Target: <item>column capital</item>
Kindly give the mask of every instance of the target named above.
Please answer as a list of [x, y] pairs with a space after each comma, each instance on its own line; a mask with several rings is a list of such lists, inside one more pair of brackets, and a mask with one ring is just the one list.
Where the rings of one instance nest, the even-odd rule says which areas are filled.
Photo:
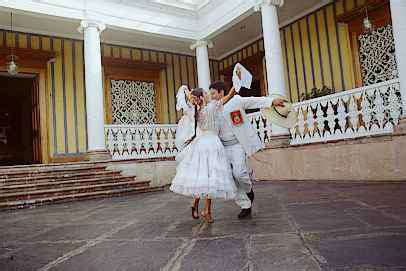
[[99, 32], [100, 33], [106, 29], [106, 25], [100, 22], [89, 20], [82, 20], [79, 27], [78, 28], [78, 32], [83, 33], [84, 29], [91, 27], [92, 27], [96, 28]]
[[193, 50], [199, 47], [206, 46], [209, 48], [212, 48], [213, 46], [213, 42], [212, 42], [208, 40], [197, 40], [196, 42], [190, 45], [190, 49]]
[[284, 0], [256, 0], [255, 3], [254, 9], [255, 11], [259, 11], [261, 10], [261, 6], [266, 5], [273, 5], [277, 7], [282, 7], [284, 4]]

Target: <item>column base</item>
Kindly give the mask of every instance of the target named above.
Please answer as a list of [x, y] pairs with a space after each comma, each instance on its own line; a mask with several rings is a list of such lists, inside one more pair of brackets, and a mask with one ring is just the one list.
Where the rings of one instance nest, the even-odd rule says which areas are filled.
[[106, 150], [102, 150], [100, 151], [88, 151], [85, 155], [85, 159], [88, 161], [100, 161], [111, 160], [112, 158], [110, 152], [109, 152]]
[[288, 133], [287, 135], [283, 135], [271, 136], [270, 143], [266, 146], [272, 148], [277, 148], [288, 147], [290, 144], [290, 136]]
[[394, 135], [406, 135], [406, 117], [402, 117], [399, 121], [398, 125], [395, 127], [394, 131]]

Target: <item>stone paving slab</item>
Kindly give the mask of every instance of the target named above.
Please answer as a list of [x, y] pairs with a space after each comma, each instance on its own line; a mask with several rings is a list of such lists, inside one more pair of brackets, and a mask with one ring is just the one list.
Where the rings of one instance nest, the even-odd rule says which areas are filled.
[[75, 240], [92, 240], [96, 238], [104, 233], [108, 232], [116, 228], [116, 224], [100, 224], [96, 225], [92, 224], [86, 225], [78, 225], [75, 224], [71, 225], [66, 225], [58, 226], [32, 238], [28, 239], [28, 241], [33, 242], [45, 241], [52, 242], [64, 241]]
[[36, 221], [32, 223], [16, 223], [10, 224], [8, 223], [3, 225], [0, 221], [0, 244], [11, 241], [16, 242], [23, 242], [28, 240], [34, 237], [47, 231], [52, 229], [52, 227], [48, 225], [39, 223]]
[[163, 268], [175, 253], [177, 249], [181, 244], [182, 240], [161, 240], [157, 241], [105, 241], [86, 250], [82, 253], [76, 256], [71, 258], [66, 261], [51, 268], [50, 270], [59, 270], [64, 271], [77, 270], [90, 271], [133, 270], [159, 270]]
[[85, 243], [35, 243], [33, 244], [25, 245], [18, 249], [12, 254], [5, 257], [1, 256], [0, 259], [0, 270], [5, 271], [35, 270], [37, 270], [49, 263], [51, 261], [57, 258], [62, 256], [70, 251], [79, 247]]
[[[192, 248], [183, 259], [179, 270], [192, 270], [196, 271], [217, 270], [243, 270], [244, 266], [248, 268], [247, 261], [248, 263], [248, 253], [246, 245], [247, 240], [235, 237], [227, 237], [212, 240], [210, 239], [204, 239], [196, 240]], [[178, 268], [175, 264], [172, 268]]]
[[406, 251], [405, 247], [406, 241], [406, 236], [369, 236], [367, 235], [362, 237], [345, 239], [345, 240], [324, 241], [322, 240], [319, 245], [319, 253], [326, 259], [328, 268], [336, 269], [350, 267], [354, 269], [371, 267], [378, 268], [385, 268], [406, 267]]
[[269, 270], [320, 270], [318, 263], [312, 256], [310, 250], [306, 247], [304, 245], [300, 237], [296, 234], [291, 234], [256, 235], [252, 236], [250, 245], [252, 249], [251, 256], [251, 269], [264, 271]]
[[356, 210], [352, 210], [348, 212], [351, 216], [355, 217], [365, 223], [369, 226], [374, 227], [385, 227], [401, 225], [406, 225], [406, 223], [382, 210], [376, 209], [377, 210], [365, 209], [360, 209]]
[[0, 212], [0, 270], [74, 270], [147, 270], [175, 271], [180, 270], [278, 270], [406, 270], [406, 184], [329, 183], [325, 182], [263, 182], [255, 185], [256, 195], [252, 220], [237, 220], [238, 208], [233, 202], [214, 201], [214, 224], [209, 225], [199, 220], [192, 220], [190, 213], [190, 199], [168, 192], [68, 203], [32, 209]]

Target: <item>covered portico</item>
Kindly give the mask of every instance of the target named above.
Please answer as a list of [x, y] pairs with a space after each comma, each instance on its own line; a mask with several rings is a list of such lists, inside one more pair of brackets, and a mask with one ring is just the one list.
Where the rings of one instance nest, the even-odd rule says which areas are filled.
[[[275, 8], [283, 2], [217, 1], [82, 1], [73, 4], [69, 1], [2, 1], [3, 29], [1, 43], [6, 56], [19, 53], [17, 49], [25, 49], [33, 54], [51, 51], [57, 53], [46, 65], [47, 77], [40, 82], [48, 87], [45, 91], [51, 98], [42, 102], [41, 118], [47, 122], [43, 132], [47, 133], [42, 140], [42, 162], [54, 162], [75, 161], [83, 159], [108, 159], [111, 154], [116, 155], [111, 146], [122, 147], [104, 138], [111, 137], [118, 125], [127, 125], [137, 129], [137, 125], [152, 124], [175, 124], [179, 116], [176, 112], [174, 96], [180, 85], [185, 84], [192, 88], [198, 86], [207, 88], [211, 80], [223, 79], [225, 67], [220, 64], [220, 57], [250, 40], [262, 36], [260, 25], [255, 24], [256, 18], [243, 22], [264, 5], [263, 11], [274, 29], [268, 29], [269, 34], [279, 36], [279, 32], [270, 33], [279, 29]], [[272, 67], [282, 67], [280, 42], [271, 43], [266, 42], [267, 49], [279, 53], [275, 58], [269, 54], [267, 58]], [[143, 98], [132, 98], [135, 102], [123, 99], [123, 91], [132, 91], [141, 87], [148, 90], [137, 93]], [[261, 94], [270, 93], [265, 87], [266, 70], [261, 68], [256, 76], [261, 77]], [[20, 58], [17, 54], [17, 63], [21, 74], [25, 74], [27, 58], [27, 53]], [[229, 34], [223, 32], [240, 22], [242, 36], [236, 38], [232, 28]], [[259, 61], [263, 62], [264, 48], [255, 50], [246, 56], [260, 55]], [[271, 74], [279, 79], [273, 83], [283, 86], [283, 77]], [[174, 155], [174, 145], [164, 148], [170, 151], [169, 157]], [[150, 82], [148, 86], [131, 84], [136, 82]], [[142, 153], [136, 156], [132, 150], [129, 158], [138, 158]], [[300, 8], [302, 12], [313, 5], [306, 5]], [[14, 16], [10, 24], [10, 12]], [[5, 60], [2, 69], [7, 69]], [[169, 138], [175, 136], [171, 130]], [[297, 13], [294, 9], [289, 15]]]

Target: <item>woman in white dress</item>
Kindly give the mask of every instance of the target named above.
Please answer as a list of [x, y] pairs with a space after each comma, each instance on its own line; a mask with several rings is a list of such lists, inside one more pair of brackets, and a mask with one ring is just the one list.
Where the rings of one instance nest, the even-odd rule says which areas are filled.
[[212, 199], [219, 198], [229, 200], [234, 198], [237, 190], [232, 174], [230, 163], [227, 158], [224, 147], [218, 136], [219, 128], [216, 119], [220, 111], [221, 106], [235, 94], [235, 91], [230, 91], [230, 94], [219, 101], [210, 101], [202, 89], [196, 89], [191, 92], [192, 102], [194, 106], [194, 122], [195, 132], [191, 139], [186, 142], [186, 147], [180, 152], [176, 158], [178, 163], [176, 175], [173, 180], [169, 190], [183, 195], [195, 197], [192, 207], [192, 214], [193, 218], [198, 218], [198, 206], [200, 197], [205, 199], [205, 208], [201, 215], [209, 224], [213, 222], [211, 207]]

